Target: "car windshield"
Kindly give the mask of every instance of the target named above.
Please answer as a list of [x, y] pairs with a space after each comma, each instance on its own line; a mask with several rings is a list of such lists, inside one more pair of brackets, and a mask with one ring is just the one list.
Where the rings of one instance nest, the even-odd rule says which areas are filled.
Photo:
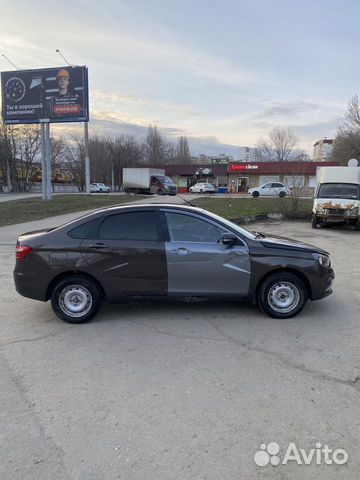
[[157, 177], [159, 181], [165, 184], [173, 184], [173, 182], [169, 177], [165, 176], [159, 176]]
[[356, 200], [360, 199], [360, 190], [359, 185], [355, 184], [341, 183], [328, 183], [326, 184], [322, 184], [319, 189], [317, 197], [320, 198], [330, 198], [349, 199]]

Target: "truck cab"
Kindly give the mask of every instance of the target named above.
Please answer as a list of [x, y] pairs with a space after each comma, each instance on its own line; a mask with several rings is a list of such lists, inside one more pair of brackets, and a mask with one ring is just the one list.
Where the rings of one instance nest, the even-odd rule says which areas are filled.
[[150, 193], [152, 194], [167, 195], [176, 195], [177, 191], [177, 188], [173, 181], [168, 177], [164, 175], [157, 175], [151, 177]]
[[342, 223], [352, 225], [360, 232], [360, 167], [334, 167], [319, 167], [317, 174], [317, 186], [315, 192], [312, 214], [312, 227], [314, 228], [326, 224], [338, 224]]

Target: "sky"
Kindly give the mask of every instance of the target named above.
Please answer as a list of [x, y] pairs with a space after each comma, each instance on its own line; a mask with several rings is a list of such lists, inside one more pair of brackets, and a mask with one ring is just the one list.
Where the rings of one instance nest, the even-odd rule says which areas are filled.
[[[71, 64], [87, 65], [89, 69], [90, 117], [90, 134], [114, 135], [124, 133], [144, 137], [148, 124], [156, 124], [171, 142], [176, 142], [178, 135], [187, 135], [192, 154], [231, 154], [236, 158], [241, 146], [256, 146], [260, 138], [266, 138], [273, 126], [290, 126], [299, 138], [299, 146], [311, 153], [314, 142], [323, 137], [332, 138], [343, 121], [347, 103], [359, 91], [359, 0], [255, 0], [123, 0], [24, 1], [0, 0], [0, 54], [5, 54], [20, 68], [40, 68], [61, 66], [65, 63], [55, 51], [59, 48]], [[74, 128], [74, 123], [53, 127], [53, 131], [64, 136]], [[0, 71], [10, 70], [11, 66], [0, 56]]]

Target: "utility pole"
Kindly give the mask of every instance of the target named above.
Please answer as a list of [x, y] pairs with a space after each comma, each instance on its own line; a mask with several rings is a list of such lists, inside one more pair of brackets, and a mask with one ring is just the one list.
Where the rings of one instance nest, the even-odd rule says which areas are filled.
[[[85, 164], [85, 183], [86, 195], [90, 195], [90, 168], [89, 149], [88, 128], [88, 122], [84, 122], [84, 142]], [[56, 49], [56, 53], [58, 53], [65, 62], [67, 65], [71, 67], [71, 65], [69, 62], [60, 50], [61, 49]]]

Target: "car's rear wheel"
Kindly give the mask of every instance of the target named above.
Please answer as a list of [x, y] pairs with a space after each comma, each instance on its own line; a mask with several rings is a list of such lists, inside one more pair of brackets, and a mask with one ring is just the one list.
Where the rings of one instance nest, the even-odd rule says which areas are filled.
[[259, 197], [259, 192], [258, 191], [254, 191], [252, 194], [253, 198], [255, 198]]
[[287, 272], [278, 272], [265, 279], [260, 288], [258, 296], [258, 303], [263, 311], [272, 317], [283, 319], [294, 317], [304, 308], [308, 298], [307, 290], [302, 280], [294, 274]]
[[61, 280], [54, 288], [51, 297], [51, 301], [52, 307], [56, 315], [61, 319], [69, 323], [76, 324], [83, 323], [91, 320], [97, 313], [101, 305], [102, 297], [100, 289], [96, 283], [82, 276], [71, 276]]
[[281, 191], [279, 194], [280, 199], [281, 198], [284, 198], [286, 196], [286, 192], [285, 191]]

